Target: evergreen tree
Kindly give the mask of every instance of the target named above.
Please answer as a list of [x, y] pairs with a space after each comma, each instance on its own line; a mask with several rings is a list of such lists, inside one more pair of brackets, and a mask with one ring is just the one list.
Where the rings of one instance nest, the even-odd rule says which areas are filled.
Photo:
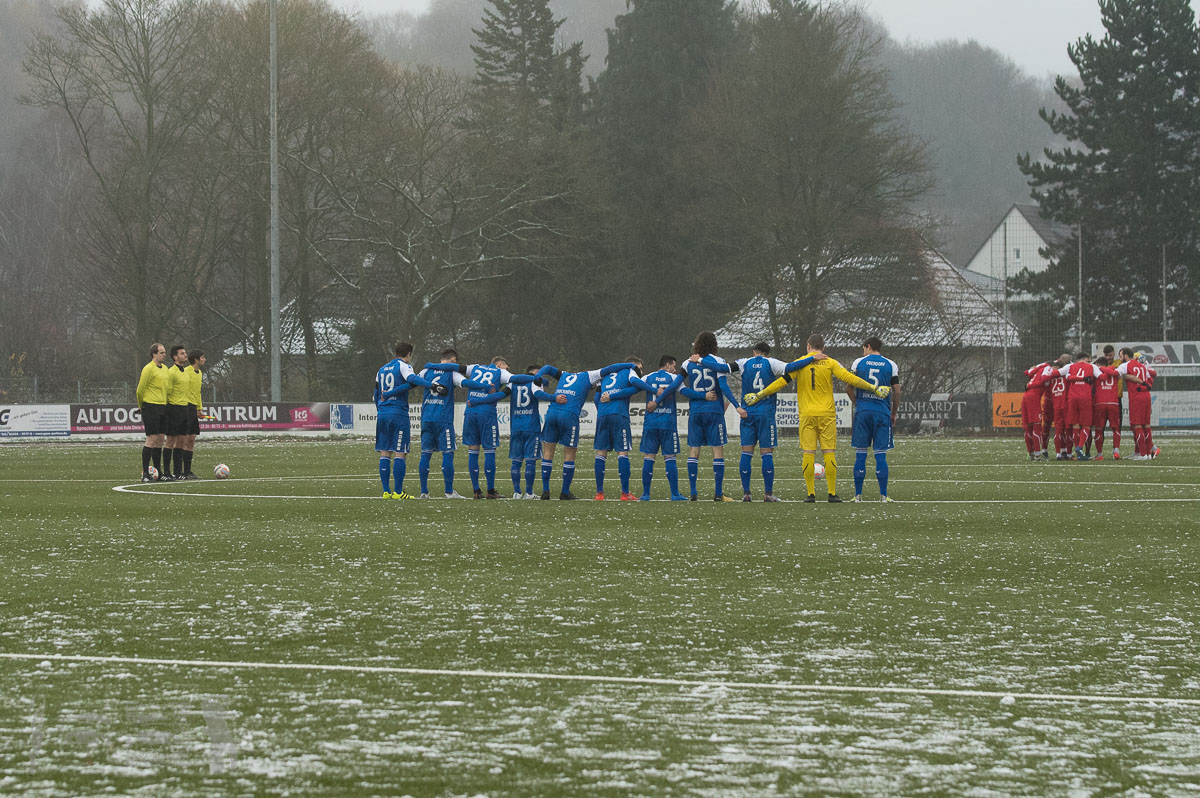
[[[1062, 150], [1045, 149], [1042, 161], [1027, 154], [1017, 160], [1046, 216], [1083, 231], [1084, 330], [1072, 330], [1075, 338], [1157, 339], [1163, 330], [1163, 247], [1168, 265], [1166, 279], [1168, 336], [1197, 337], [1200, 318], [1193, 309], [1200, 298], [1200, 244], [1196, 224], [1200, 208], [1200, 37], [1189, 0], [1101, 0], [1102, 19], [1106, 34], [1098, 41], [1089, 35], [1067, 49], [1080, 77], [1077, 84], [1059, 76], [1054, 89], [1068, 109], [1061, 113], [1042, 110], [1041, 115], [1054, 133], [1069, 142]], [[1021, 276], [1016, 287], [1050, 297], [1063, 318], [1078, 314], [1078, 234], [1051, 251], [1053, 263], [1044, 274]]]

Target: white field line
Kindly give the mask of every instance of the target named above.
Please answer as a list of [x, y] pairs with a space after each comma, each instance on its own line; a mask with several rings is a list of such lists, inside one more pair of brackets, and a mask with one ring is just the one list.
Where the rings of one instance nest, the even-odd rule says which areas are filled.
[[1068, 703], [1200, 707], [1200, 698], [1071, 694], [911, 687], [753, 682], [535, 672], [441, 669], [386, 666], [193, 660], [82, 655], [0, 653], [0, 659], [16, 661], [82, 662], [87, 663], [220, 669], [281, 670], [316, 672], [346, 672], [351, 673], [556, 682], [577, 682], [607, 684], [741, 690], [759, 690], [780, 693], [806, 693], [935, 696], [1002, 699], [1007, 698]]

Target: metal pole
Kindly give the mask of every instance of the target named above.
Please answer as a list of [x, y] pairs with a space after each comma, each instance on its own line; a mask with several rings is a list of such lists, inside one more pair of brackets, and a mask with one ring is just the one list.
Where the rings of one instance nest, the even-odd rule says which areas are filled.
[[280, 261], [279, 256], [280, 236], [278, 126], [277, 0], [270, 0], [270, 182], [271, 202], [270, 257], [270, 281], [271, 303], [270, 336], [269, 341], [271, 356], [271, 397], [273, 402], [281, 402], [281, 352], [282, 346], [280, 324]]
[[1161, 283], [1162, 301], [1162, 341], [1168, 341], [1167, 300], [1167, 268], [1166, 247], [1165, 242], [1162, 246], [1162, 279]]
[[1082, 224], [1080, 223], [1078, 227], [1078, 294], [1077, 298], [1078, 312], [1078, 326], [1079, 348], [1077, 351], [1083, 351], [1084, 344], [1083, 323], [1083, 265], [1082, 242]]
[[1007, 288], [1008, 270], [1008, 263], [1007, 216], [1004, 222], [1003, 239], [1004, 248], [1003, 267], [1003, 297], [1002, 304], [1004, 325], [1002, 329], [1003, 343], [1003, 386], [1007, 389], [1009, 381], [1008, 321], [1008, 292]]

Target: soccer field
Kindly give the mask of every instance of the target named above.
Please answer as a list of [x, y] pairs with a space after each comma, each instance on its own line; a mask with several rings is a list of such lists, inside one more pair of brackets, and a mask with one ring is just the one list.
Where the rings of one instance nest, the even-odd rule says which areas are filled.
[[[227, 461], [233, 479], [112, 489], [137, 479], [138, 445], [11, 445], [0, 449], [0, 523], [4, 543], [0, 622], [0, 794], [573, 795], [1200, 794], [1200, 564], [1200, 441], [1167, 438], [1156, 462], [1028, 463], [1020, 441], [904, 439], [891, 457], [891, 504], [715, 504], [708, 462], [700, 466], [700, 503], [619, 503], [611, 460], [608, 502], [384, 501], [368, 441], [217, 442], [201, 439], [196, 471]], [[803, 499], [795, 440], [777, 454], [777, 494]], [[591, 456], [585, 442], [574, 492], [591, 496]], [[842, 446], [839, 494], [852, 496], [852, 451]], [[733, 446], [726, 491], [740, 496]], [[470, 489], [463, 449], [456, 487]], [[655, 498], [666, 498], [661, 462], [655, 474]], [[505, 458], [496, 485], [511, 494]], [[878, 498], [872, 472], [864, 494]], [[406, 484], [415, 493], [415, 457]]]

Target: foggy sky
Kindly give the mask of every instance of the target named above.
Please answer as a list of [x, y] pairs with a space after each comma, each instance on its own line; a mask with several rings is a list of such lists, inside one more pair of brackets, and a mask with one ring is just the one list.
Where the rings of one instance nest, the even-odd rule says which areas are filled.
[[[872, 15], [881, 19], [896, 40], [924, 44], [947, 39], [974, 39], [1007, 55], [1021, 67], [1038, 77], [1050, 74], [1074, 74], [1074, 69], [1066, 54], [1067, 45], [1088, 33], [1098, 37], [1103, 33], [1097, 0], [995, 0], [985, 3], [980, 0], [859, 0], [860, 5]], [[376, 15], [402, 10], [419, 13], [428, 8], [429, 0], [332, 0], [345, 11]]]

